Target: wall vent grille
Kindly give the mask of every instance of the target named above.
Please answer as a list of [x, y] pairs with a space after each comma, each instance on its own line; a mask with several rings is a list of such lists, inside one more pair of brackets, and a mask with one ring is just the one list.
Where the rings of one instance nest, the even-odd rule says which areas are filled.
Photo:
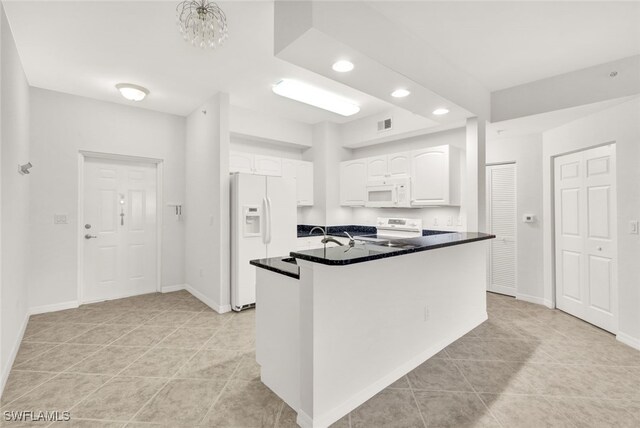
[[377, 131], [380, 132], [388, 131], [388, 130], [392, 129], [392, 118], [388, 118], [377, 122]]

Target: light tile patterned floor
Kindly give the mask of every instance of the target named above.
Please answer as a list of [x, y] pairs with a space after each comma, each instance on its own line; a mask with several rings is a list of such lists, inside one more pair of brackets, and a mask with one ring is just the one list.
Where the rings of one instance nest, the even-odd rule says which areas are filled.
[[[295, 427], [295, 413], [259, 381], [259, 369], [254, 360], [254, 311], [218, 315], [185, 291], [165, 294], [153, 294], [89, 305], [77, 309], [32, 316], [0, 404], [3, 410], [71, 410], [72, 422], [50, 425], [77, 427]], [[336, 423], [335, 427], [367, 428], [388, 427], [596, 427], [640, 427], [640, 353], [616, 341], [613, 336], [568, 315], [499, 295], [488, 294], [489, 320]], [[2, 421], [1, 425], [26, 426], [47, 424], [15, 424]]]

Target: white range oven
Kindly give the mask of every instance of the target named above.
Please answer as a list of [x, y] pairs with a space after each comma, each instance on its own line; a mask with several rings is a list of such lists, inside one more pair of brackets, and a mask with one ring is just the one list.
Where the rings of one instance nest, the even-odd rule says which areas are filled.
[[366, 188], [366, 196], [365, 207], [411, 207], [410, 198], [410, 177], [400, 177], [398, 178], [389, 178], [378, 180], [368, 182]]

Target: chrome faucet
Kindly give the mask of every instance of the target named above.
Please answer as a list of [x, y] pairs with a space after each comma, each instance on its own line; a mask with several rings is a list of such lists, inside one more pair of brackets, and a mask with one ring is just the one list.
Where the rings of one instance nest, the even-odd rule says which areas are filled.
[[324, 237], [323, 238], [320, 242], [326, 245], [327, 243], [332, 242], [340, 246], [341, 246], [345, 245], [333, 237], [327, 236], [326, 229], [318, 226], [314, 227], [314, 229], [313, 227], [309, 233], [310, 236], [316, 229], [318, 229], [322, 232]]

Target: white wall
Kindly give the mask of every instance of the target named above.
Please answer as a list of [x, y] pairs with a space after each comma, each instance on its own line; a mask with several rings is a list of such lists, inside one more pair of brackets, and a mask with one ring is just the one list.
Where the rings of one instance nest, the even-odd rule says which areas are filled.
[[23, 164], [31, 160], [29, 150], [29, 88], [2, 5], [0, 4], [0, 142], [1, 175], [0, 274], [0, 394], [3, 389], [21, 339], [28, 311], [27, 274], [27, 266], [29, 227], [29, 189], [32, 176], [18, 174], [18, 164]]
[[252, 138], [259, 138], [268, 141], [285, 143], [306, 148], [311, 147], [312, 143], [312, 126], [307, 124], [270, 115], [235, 106], [230, 106], [229, 123], [230, 132], [237, 135]]
[[185, 239], [186, 261], [185, 265], [186, 281], [190, 290], [218, 312], [226, 312], [230, 310], [230, 210], [229, 149], [230, 144], [229, 129], [229, 96], [220, 92], [187, 117], [186, 138], [186, 196], [184, 209], [186, 230]]
[[[31, 156], [34, 167], [31, 176], [30, 214], [31, 242], [29, 289], [31, 307], [77, 301], [77, 236], [80, 226], [78, 222], [78, 154], [81, 150], [164, 159], [163, 199], [167, 202], [184, 202], [184, 143], [185, 121], [182, 117], [40, 89], [31, 88]], [[162, 236], [162, 285], [184, 284], [184, 237], [183, 224], [177, 221], [171, 207], [163, 206], [164, 226]], [[53, 214], [67, 214], [69, 223], [65, 225], [53, 225]]]
[[233, 151], [244, 152], [290, 159], [300, 160], [305, 149], [297, 147], [265, 142], [266, 141], [253, 139], [232, 134], [230, 138], [230, 150]]
[[[543, 238], [542, 229], [543, 219], [542, 196], [542, 134], [511, 138], [504, 138], [487, 141], [486, 152], [486, 163], [490, 164], [516, 162], [517, 196], [517, 206], [516, 210], [517, 232], [517, 297], [538, 303], [543, 303], [544, 298], [543, 275]], [[524, 213], [536, 215], [535, 223], [525, 223], [521, 221]]]
[[544, 248], [544, 289], [545, 299], [554, 300], [553, 257], [553, 250], [554, 243], [552, 217], [553, 209], [553, 183], [551, 177], [553, 157], [566, 153], [604, 144], [616, 142], [617, 173], [617, 208], [619, 323], [618, 339], [634, 346], [640, 349], [640, 236], [628, 233], [629, 221], [640, 219], [640, 194], [638, 190], [640, 182], [640, 97], [543, 133], [543, 145], [542, 162], [543, 166]]
[[[352, 216], [351, 223], [370, 225], [375, 225], [376, 217], [398, 217], [419, 218], [423, 219], [423, 228], [439, 230], [465, 230], [465, 220], [460, 207], [440, 207], [403, 209], [395, 208], [369, 208], [360, 207], [352, 209]], [[465, 127], [451, 130], [404, 139], [388, 143], [353, 149], [351, 158], [355, 159], [413, 150], [442, 145], [451, 145], [461, 150], [462, 194], [461, 206], [464, 206], [466, 164], [464, 151], [466, 146], [466, 134]]]
[[341, 161], [350, 159], [351, 151], [342, 147], [339, 124], [323, 122], [313, 126], [313, 147], [303, 153], [303, 159], [314, 163], [314, 206], [301, 208], [298, 209], [298, 223], [303, 224], [330, 225], [352, 223], [351, 208], [340, 207], [339, 194], [340, 189], [339, 172], [339, 166]]
[[[491, 121], [495, 122], [578, 106], [633, 95], [640, 93], [640, 54], [630, 57], [559, 75], [513, 87], [493, 92], [491, 96]], [[617, 71], [618, 75], [612, 79], [608, 76], [613, 71]]]

